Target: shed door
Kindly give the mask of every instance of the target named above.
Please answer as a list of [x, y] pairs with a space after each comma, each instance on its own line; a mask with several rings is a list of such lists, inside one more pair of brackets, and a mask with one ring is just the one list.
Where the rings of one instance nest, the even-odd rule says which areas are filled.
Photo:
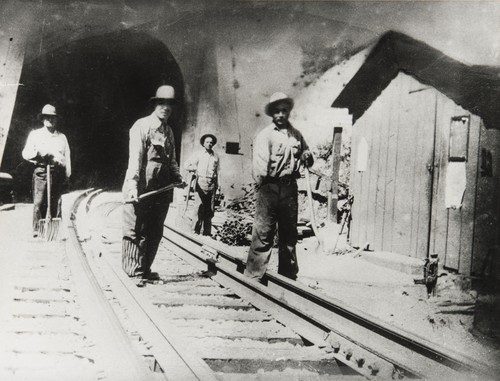
[[480, 119], [457, 105], [450, 99], [441, 94], [438, 96], [437, 111], [437, 129], [441, 132], [437, 135], [436, 150], [436, 169], [434, 179], [434, 197], [432, 205], [432, 221], [429, 252], [439, 254], [440, 262], [448, 269], [455, 270], [464, 274], [470, 274], [473, 251], [474, 233], [474, 215], [476, 211], [476, 196]]
[[432, 181], [434, 165], [435, 121], [436, 96], [434, 91], [430, 89], [423, 89], [421, 84], [417, 83], [412, 80], [407, 94], [402, 94], [401, 98], [402, 102], [401, 106], [403, 111], [397, 124], [398, 130], [398, 141], [391, 140], [390, 149], [395, 151], [394, 169], [387, 181], [394, 181], [394, 193], [390, 192], [391, 187], [389, 185], [387, 197], [394, 199], [393, 210], [393, 221], [386, 223], [388, 228], [392, 224], [391, 251], [419, 258], [426, 258], [428, 253], [431, 205], [432, 201]]
[[[361, 246], [368, 242], [371, 250], [380, 251], [388, 251], [419, 258], [427, 258], [429, 238], [429, 226], [432, 195], [432, 174], [434, 158], [436, 92], [401, 72], [356, 123], [353, 129], [353, 145], [352, 187], [354, 194], [352, 237], [353, 244]], [[366, 156], [366, 166], [361, 165], [361, 153], [363, 144], [368, 152]]]

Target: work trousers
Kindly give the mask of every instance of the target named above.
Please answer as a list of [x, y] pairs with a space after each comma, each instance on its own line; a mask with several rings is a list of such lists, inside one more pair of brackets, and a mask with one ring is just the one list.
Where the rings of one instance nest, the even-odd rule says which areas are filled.
[[297, 242], [297, 219], [298, 215], [297, 186], [296, 181], [290, 183], [264, 182], [259, 188], [256, 195], [256, 208], [252, 236], [252, 240], [248, 255], [245, 275], [257, 279], [263, 279], [270, 258], [277, 224], [279, 237], [279, 256], [278, 273], [292, 279], [296, 279], [298, 271], [298, 266], [295, 246]]
[[[47, 217], [48, 198], [47, 200], [47, 174], [46, 167], [39, 166], [34, 169], [32, 180], [33, 208], [33, 222], [32, 220], [33, 234], [38, 233], [39, 229], [39, 220]], [[55, 218], [61, 216], [61, 196], [64, 188], [64, 184], [66, 177], [64, 168], [55, 167], [54, 169], [51, 169], [51, 217]]]
[[203, 235], [210, 236], [211, 234], [212, 219], [214, 215], [214, 195], [215, 189], [210, 190], [206, 191], [201, 188], [197, 182], [195, 189], [195, 206], [194, 210], [196, 214], [193, 219], [193, 229], [194, 233], [199, 234], [203, 231]]
[[163, 235], [163, 227], [170, 203], [170, 198], [163, 195], [135, 204], [125, 204], [123, 207], [123, 229], [122, 252], [122, 269], [130, 276], [139, 276], [148, 275], [151, 271], [151, 266], [155, 258], [159, 244]]

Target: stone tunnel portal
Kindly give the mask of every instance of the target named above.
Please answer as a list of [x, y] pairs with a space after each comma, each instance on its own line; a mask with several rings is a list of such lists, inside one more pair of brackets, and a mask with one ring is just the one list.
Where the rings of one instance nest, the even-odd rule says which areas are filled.
[[45, 103], [53, 103], [61, 115], [60, 130], [66, 134], [70, 145], [73, 171], [70, 189], [81, 189], [91, 187], [105, 187], [119, 190], [127, 167], [128, 153], [128, 131], [136, 119], [149, 114], [152, 110], [149, 100], [159, 85], [169, 84], [174, 86], [179, 104], [169, 120], [176, 136], [177, 154], [179, 158], [181, 131], [183, 123], [184, 85], [179, 66], [166, 46], [160, 41], [143, 32], [120, 31], [68, 43], [58, 49], [42, 54], [30, 62], [24, 63], [10, 130], [2, 163], [2, 170], [11, 173], [14, 178], [14, 190], [18, 199], [30, 198], [32, 165], [22, 159], [21, 153], [30, 130], [42, 126], [36, 117]]

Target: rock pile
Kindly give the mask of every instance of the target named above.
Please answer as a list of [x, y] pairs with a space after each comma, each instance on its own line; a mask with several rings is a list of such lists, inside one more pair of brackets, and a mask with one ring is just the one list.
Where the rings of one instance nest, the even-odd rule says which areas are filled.
[[245, 246], [250, 244], [251, 240], [251, 235], [253, 223], [253, 219], [255, 212], [255, 188], [253, 185], [249, 185], [243, 189], [245, 193], [241, 197], [234, 199], [227, 203], [224, 211], [228, 217], [221, 226], [213, 226], [216, 228], [215, 239], [231, 246]]

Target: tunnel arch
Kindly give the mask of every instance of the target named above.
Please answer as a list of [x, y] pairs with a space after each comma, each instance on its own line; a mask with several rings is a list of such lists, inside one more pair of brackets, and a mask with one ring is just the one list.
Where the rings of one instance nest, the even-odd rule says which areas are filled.
[[63, 117], [60, 124], [60, 130], [66, 134], [71, 148], [73, 172], [71, 188], [104, 187], [118, 190], [122, 183], [128, 160], [128, 131], [135, 120], [150, 113], [152, 109], [149, 99], [160, 85], [167, 84], [174, 86], [179, 103], [170, 120], [176, 138], [177, 154], [179, 158], [181, 131], [185, 120], [184, 109], [184, 81], [178, 64], [164, 43], [144, 32], [127, 30], [105, 34], [71, 42], [53, 51], [46, 52], [23, 66], [19, 88], [3, 161], [2, 168], [14, 174], [17, 196], [21, 198], [29, 196], [31, 185], [31, 167], [20, 156], [29, 131], [40, 126], [36, 116], [45, 103], [53, 103]]

